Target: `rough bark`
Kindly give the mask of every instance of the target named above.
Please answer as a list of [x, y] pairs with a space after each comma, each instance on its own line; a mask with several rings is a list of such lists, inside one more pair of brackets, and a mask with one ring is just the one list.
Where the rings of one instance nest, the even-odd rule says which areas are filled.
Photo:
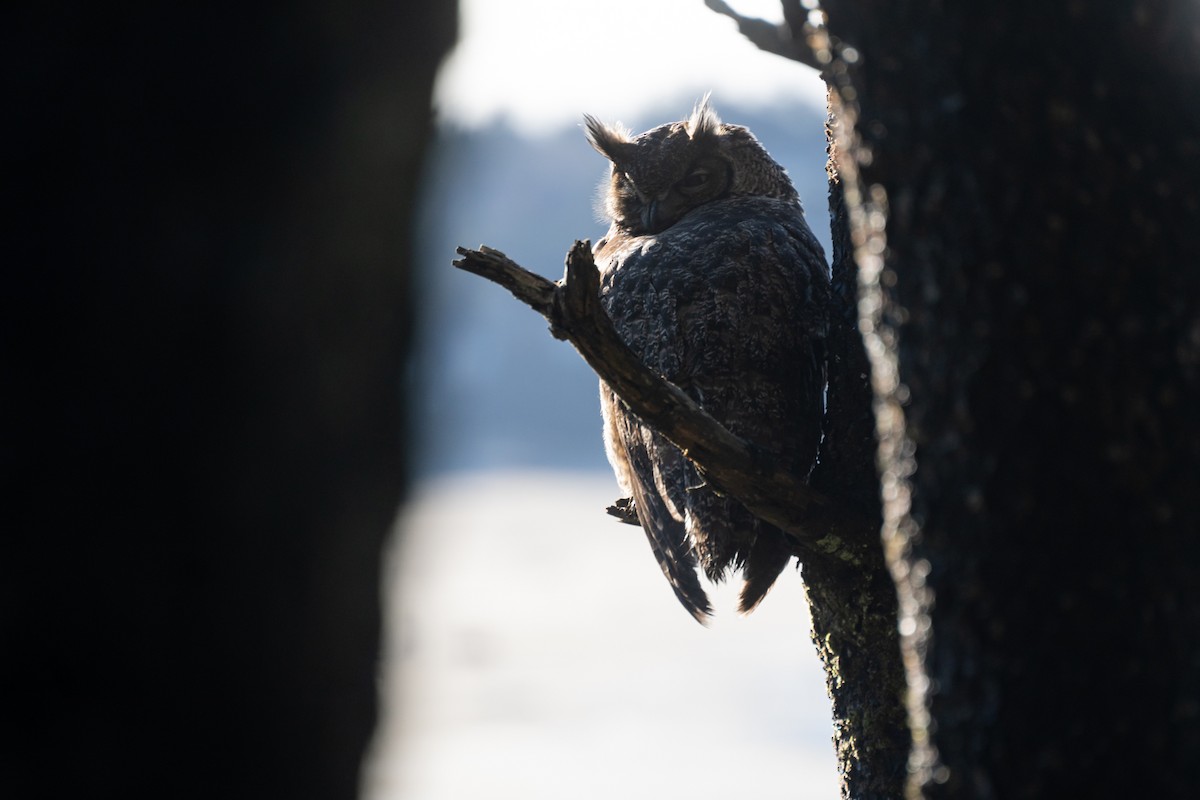
[[400, 385], [409, 327], [409, 220], [429, 118], [432, 75], [453, 34], [454, 5], [317, 1], [287, 7], [56, 4], [9, 9], [2, 27], [8, 130], [3, 156], [6, 203], [3, 481], [6, 489], [2, 590], [5, 683], [14, 693], [3, 765], [5, 793], [11, 797], [355, 798], [362, 756], [375, 720], [380, 604], [380, 548], [401, 499], [404, 407]]
[[[862, 324], [874, 359], [884, 460], [885, 536], [901, 593], [914, 741], [912, 794], [931, 797], [1188, 796], [1200, 782], [1200, 468], [1200, 102], [1200, 24], [1194, 2], [1148, 2], [964, 5], [828, 0], [830, 30], [856, 51], [839, 86], [853, 123], [855, 246], [868, 278]], [[875, 221], [887, 215], [886, 241]]]
[[813, 639], [825, 668], [835, 727], [834, 745], [838, 756], [842, 798], [895, 798], [903, 791], [910, 740], [904, 711], [905, 679], [900, 655], [897, 596], [879, 537], [881, 509], [870, 367], [858, 327], [858, 270], [854, 262], [842, 182], [838, 179], [837, 154], [831, 143], [829, 203], [833, 237], [832, 268], [832, 293], [836, 306], [828, 341], [829, 366], [828, 415], [821, 459], [811, 479], [811, 485], [868, 516], [873, 522], [858, 568], [850, 570], [812, 560], [802, 566], [813, 626]]

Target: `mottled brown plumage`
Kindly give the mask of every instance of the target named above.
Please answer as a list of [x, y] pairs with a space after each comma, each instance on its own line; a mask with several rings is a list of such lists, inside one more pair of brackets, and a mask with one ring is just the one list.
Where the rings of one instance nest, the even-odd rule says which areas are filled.
[[[803, 479], [816, 459], [821, 433], [825, 379], [823, 341], [829, 279], [824, 254], [805, 221], [797, 194], [782, 167], [775, 163], [747, 129], [723, 123], [704, 100], [688, 119], [659, 127], [635, 137], [624, 129], [587, 118], [588, 140], [613, 163], [603, 208], [612, 226], [595, 248], [604, 305], [623, 338], [647, 364], [683, 389], [735, 433], [789, 461]], [[606, 448], [620, 486], [627, 492], [660, 566], [683, 606], [701, 622], [712, 612], [697, 573], [697, 565], [714, 581], [739, 568], [745, 579], [739, 610], [747, 612], [759, 603], [790, 559], [790, 548], [782, 531], [753, 517], [743, 506], [706, 488], [692, 464], [674, 446], [639, 421], [601, 381]]]

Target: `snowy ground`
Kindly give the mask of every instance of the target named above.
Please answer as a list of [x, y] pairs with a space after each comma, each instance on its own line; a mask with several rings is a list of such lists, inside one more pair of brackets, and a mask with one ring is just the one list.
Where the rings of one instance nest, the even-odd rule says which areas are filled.
[[695, 623], [675, 601], [639, 529], [617, 523], [602, 511], [617, 495], [613, 478], [596, 473], [491, 472], [443, 477], [418, 486], [398, 524], [401, 534], [389, 560], [387, 656], [381, 669], [384, 709], [372, 758], [366, 764], [363, 800], [492, 800], [780, 797], [831, 800], [839, 795], [823, 676], [809, 638], [810, 626], [798, 573], [789, 568], [757, 612], [743, 619], [734, 612], [736, 585], [710, 591], [718, 615], [707, 629]]

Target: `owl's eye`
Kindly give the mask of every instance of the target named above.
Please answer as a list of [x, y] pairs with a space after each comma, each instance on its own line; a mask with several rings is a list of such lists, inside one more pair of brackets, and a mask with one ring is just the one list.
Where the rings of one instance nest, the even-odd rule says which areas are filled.
[[711, 177], [711, 173], [709, 169], [705, 167], [697, 167], [676, 184], [680, 191], [687, 193], [695, 193], [703, 189], [709, 182]]

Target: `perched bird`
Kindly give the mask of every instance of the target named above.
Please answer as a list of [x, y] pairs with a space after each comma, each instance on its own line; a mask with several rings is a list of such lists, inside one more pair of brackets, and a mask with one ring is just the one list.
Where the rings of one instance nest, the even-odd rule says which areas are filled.
[[[601, 276], [602, 301], [621, 336], [646, 364], [680, 387], [733, 433], [777, 455], [805, 479], [815, 462], [821, 437], [825, 383], [824, 345], [830, 279], [824, 253], [804, 218], [798, 195], [787, 175], [745, 127], [723, 123], [705, 98], [688, 118], [633, 136], [628, 130], [585, 116], [587, 137], [594, 148], [611, 161], [611, 174], [601, 197], [602, 212], [612, 225], [593, 250]], [[712, 611], [698, 577], [697, 565], [715, 582], [740, 569], [744, 580], [739, 610], [747, 613], [761, 601], [792, 556], [784, 532], [755, 518], [736, 500], [715, 494], [677, 447], [640, 422], [602, 380], [600, 388], [606, 450], [620, 486], [630, 497], [617, 504], [643, 527], [656, 558], [680, 602], [701, 623]]]

